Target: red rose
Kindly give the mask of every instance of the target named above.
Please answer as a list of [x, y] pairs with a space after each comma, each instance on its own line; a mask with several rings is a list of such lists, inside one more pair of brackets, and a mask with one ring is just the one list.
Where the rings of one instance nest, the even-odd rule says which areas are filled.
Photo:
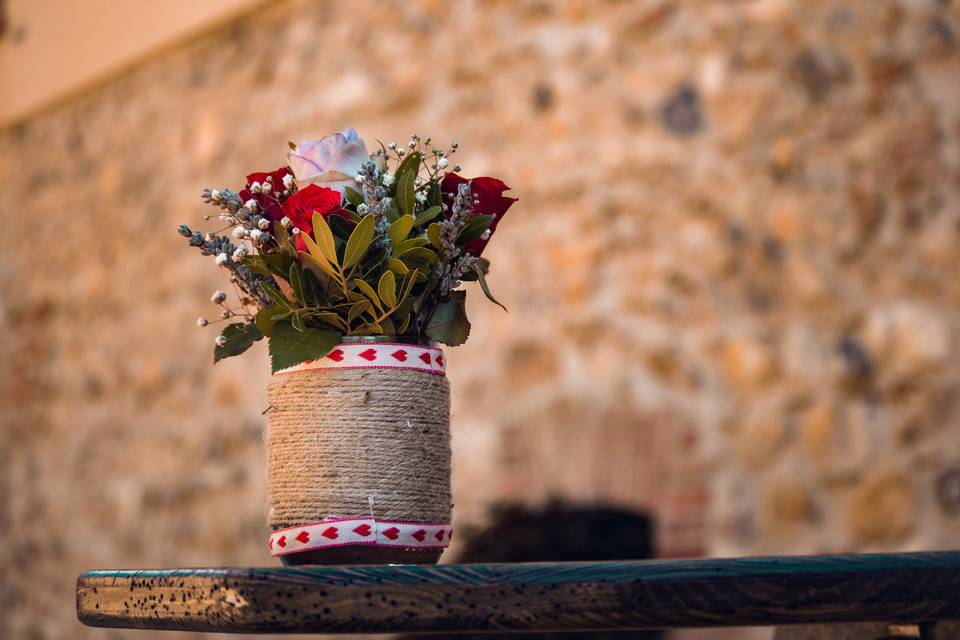
[[[259, 214], [273, 221], [279, 221], [283, 216], [283, 207], [278, 198], [278, 193], [284, 190], [284, 177], [292, 174], [289, 168], [285, 166], [271, 172], [258, 172], [250, 174], [246, 177], [246, 187], [238, 193], [242, 203], [252, 199], [257, 202]], [[264, 184], [270, 184], [271, 188], [266, 193], [250, 191], [250, 187], [255, 183]]]
[[[350, 213], [341, 208], [341, 194], [336, 190], [311, 184], [293, 194], [284, 202], [282, 213], [292, 221], [293, 225], [305, 233], [312, 234], [313, 230], [312, 220], [315, 212], [326, 218], [331, 215], [338, 215], [350, 221]], [[295, 240], [298, 251], [307, 251], [306, 243], [298, 235]]]
[[[473, 211], [473, 215], [491, 215], [495, 216], [491, 223], [489, 228], [491, 235], [506, 212], [517, 199], [501, 195], [510, 188], [498, 179], [489, 177], [480, 177], [468, 180], [454, 173], [447, 173], [441, 183], [441, 191], [447, 204], [451, 205], [461, 183], [469, 183], [475, 200], [479, 201]], [[468, 243], [463, 247], [464, 251], [478, 257], [481, 255], [489, 239], [476, 238]]]

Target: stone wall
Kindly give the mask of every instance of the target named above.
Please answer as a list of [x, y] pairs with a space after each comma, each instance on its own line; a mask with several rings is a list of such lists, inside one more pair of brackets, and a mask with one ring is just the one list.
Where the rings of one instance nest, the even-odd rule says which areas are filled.
[[205, 213], [197, 196], [204, 185], [236, 186], [247, 170], [275, 167], [287, 142], [354, 125], [369, 139], [400, 140], [411, 131], [460, 141], [464, 174], [501, 176], [520, 198], [487, 251], [494, 265], [490, 281], [508, 315], [471, 293], [472, 340], [449, 355], [454, 402], [457, 526], [482, 522], [490, 504], [509, 498], [538, 502], [553, 496], [645, 509], [657, 519], [661, 555], [954, 548], [960, 540], [960, 260], [960, 4], [933, 0], [677, 2], [280, 2], [156, 58], [69, 103], [0, 133], [0, 213], [6, 241], [0, 259], [0, 497], [0, 636], [14, 638], [127, 637], [78, 627], [72, 609], [73, 579], [84, 568], [265, 564], [261, 428], [267, 365], [264, 350], [211, 367], [212, 332], [193, 327], [221, 274], [183, 245], [174, 228]]

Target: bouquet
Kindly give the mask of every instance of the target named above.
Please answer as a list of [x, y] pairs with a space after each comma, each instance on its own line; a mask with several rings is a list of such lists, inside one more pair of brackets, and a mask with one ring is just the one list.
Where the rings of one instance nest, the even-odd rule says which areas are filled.
[[237, 298], [232, 305], [223, 291], [215, 291], [211, 300], [222, 308], [219, 320], [198, 319], [199, 326], [226, 323], [215, 341], [214, 362], [243, 353], [256, 341], [267, 338], [273, 373], [323, 357], [346, 336], [391, 336], [402, 342], [428, 339], [451, 346], [463, 344], [470, 332], [461, 282], [477, 281], [485, 296], [498, 305], [485, 280], [490, 264], [481, 256], [500, 220], [516, 199], [502, 195], [510, 188], [491, 176], [467, 179], [459, 175], [460, 165], [450, 163], [459, 146], [454, 142], [446, 150], [431, 145], [431, 139], [412, 134], [407, 145], [383, 144], [372, 155], [353, 128], [319, 139], [290, 144], [287, 164], [273, 171], [249, 174], [243, 190], [204, 189], [203, 201], [219, 209], [223, 228], [206, 234], [181, 224], [178, 232], [228, 273]]

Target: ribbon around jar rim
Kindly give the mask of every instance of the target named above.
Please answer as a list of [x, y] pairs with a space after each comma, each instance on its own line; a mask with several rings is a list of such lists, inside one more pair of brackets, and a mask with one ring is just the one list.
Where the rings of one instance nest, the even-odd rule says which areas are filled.
[[348, 369], [371, 368], [406, 369], [440, 375], [446, 375], [446, 363], [442, 350], [438, 348], [398, 343], [369, 343], [339, 344], [322, 358], [306, 361], [288, 368], [277, 371], [272, 375], [281, 375], [298, 372], [321, 369]]

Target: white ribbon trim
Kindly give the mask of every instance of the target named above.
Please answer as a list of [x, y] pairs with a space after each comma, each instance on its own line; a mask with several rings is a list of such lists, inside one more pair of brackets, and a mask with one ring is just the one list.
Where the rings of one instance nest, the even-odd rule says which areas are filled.
[[396, 343], [360, 343], [356, 344], [339, 344], [325, 356], [316, 360], [310, 360], [273, 373], [277, 375], [319, 369], [393, 368], [414, 370], [439, 375], [445, 375], [446, 365], [442, 350], [438, 348]]
[[274, 531], [269, 538], [268, 545], [272, 555], [276, 557], [313, 550], [352, 545], [429, 549], [447, 547], [452, 536], [452, 526], [448, 523], [420, 523], [378, 520], [374, 518], [339, 518], [331, 517], [322, 521]]

